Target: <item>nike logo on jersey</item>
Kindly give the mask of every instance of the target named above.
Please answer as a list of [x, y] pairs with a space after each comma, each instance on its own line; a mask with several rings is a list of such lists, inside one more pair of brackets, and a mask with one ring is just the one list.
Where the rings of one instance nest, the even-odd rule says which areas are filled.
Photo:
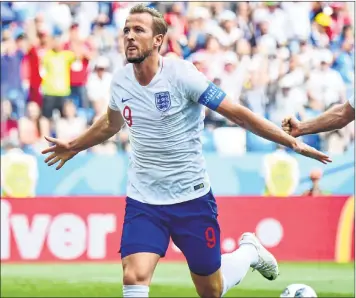
[[123, 103], [127, 101], [132, 99], [133, 98], [126, 99], [122, 98], [122, 103]]

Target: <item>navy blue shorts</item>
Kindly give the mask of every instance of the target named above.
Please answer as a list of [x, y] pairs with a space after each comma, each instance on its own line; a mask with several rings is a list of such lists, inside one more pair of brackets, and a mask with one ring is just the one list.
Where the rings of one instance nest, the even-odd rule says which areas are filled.
[[199, 198], [186, 202], [170, 205], [152, 205], [139, 202], [127, 197], [120, 251], [122, 258], [135, 253], [144, 252], [156, 253], [162, 257], [164, 257], [169, 244], [170, 236], [178, 248], [182, 251], [186, 259], [191, 272], [203, 276], [209, 275], [217, 271], [221, 265], [220, 234], [220, 228], [217, 219], [218, 215], [216, 201], [211, 191], [207, 194]]

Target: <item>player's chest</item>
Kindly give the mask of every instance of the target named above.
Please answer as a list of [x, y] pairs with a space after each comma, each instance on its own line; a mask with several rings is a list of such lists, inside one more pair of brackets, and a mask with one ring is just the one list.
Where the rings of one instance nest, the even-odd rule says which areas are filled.
[[149, 124], [155, 121], [159, 121], [176, 114], [180, 112], [183, 103], [176, 88], [167, 83], [161, 83], [149, 88], [140, 88], [133, 84], [128, 88], [120, 87], [118, 93], [120, 96], [116, 98], [116, 102], [120, 109], [128, 125], [143, 124]]

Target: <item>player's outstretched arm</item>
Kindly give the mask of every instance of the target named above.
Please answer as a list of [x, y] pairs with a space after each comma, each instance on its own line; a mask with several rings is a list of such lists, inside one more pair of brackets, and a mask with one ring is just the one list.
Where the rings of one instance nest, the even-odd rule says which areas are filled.
[[313, 119], [302, 122], [300, 122], [294, 117], [286, 117], [282, 122], [282, 127], [284, 131], [291, 135], [296, 137], [304, 135], [312, 134], [340, 129], [344, 127], [351, 122], [355, 120], [355, 110], [348, 101], [343, 104], [338, 104], [334, 106], [319, 116]]
[[288, 147], [305, 156], [318, 160], [323, 163], [331, 162], [330, 158], [326, 155], [296, 139], [292, 136], [285, 132], [279, 127], [266, 119], [257, 115], [248, 109], [240, 105], [234, 103], [227, 97], [225, 92], [211, 82], [189, 62], [180, 61], [176, 63], [178, 77], [177, 75], [176, 79], [177, 87], [182, 90], [186, 97], [207, 107], [212, 110], [216, 111], [228, 119], [239, 125], [264, 138]]
[[101, 143], [107, 140], [117, 133], [121, 130], [125, 123], [120, 111], [116, 111], [108, 107], [107, 113], [100, 118], [84, 133], [73, 141], [69, 143], [71, 149], [77, 151], [82, 151], [92, 147]]
[[120, 131], [125, 122], [120, 112], [108, 108], [107, 113], [101, 117], [85, 132], [77, 138], [70, 142], [66, 142], [61, 140], [49, 137], [45, 137], [47, 141], [53, 143], [54, 145], [42, 151], [42, 154], [52, 153], [44, 161], [50, 166], [60, 162], [56, 169], [58, 170], [69, 160], [81, 151], [85, 150], [101, 143], [107, 140]]
[[260, 136], [266, 139], [290, 148], [302, 155], [315, 159], [325, 164], [331, 161], [329, 157], [323, 153], [299, 141], [285, 132], [279, 127], [268, 120], [257, 115], [241, 105], [235, 104], [226, 97], [221, 102], [217, 108], [216, 111], [235, 123]]

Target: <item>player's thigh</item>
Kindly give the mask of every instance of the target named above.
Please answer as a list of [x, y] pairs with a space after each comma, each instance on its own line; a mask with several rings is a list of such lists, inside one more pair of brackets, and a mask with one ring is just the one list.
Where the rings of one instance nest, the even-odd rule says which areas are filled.
[[218, 224], [213, 223], [208, 220], [201, 219], [198, 221], [191, 221], [190, 230], [187, 234], [183, 233], [178, 236], [172, 237], [173, 241], [180, 249], [186, 258], [196, 290], [200, 297], [220, 297], [223, 289], [221, 273], [220, 269], [221, 265], [220, 234], [220, 230]]
[[141, 203], [137, 201], [127, 198], [126, 203], [125, 215], [122, 234], [120, 249], [124, 273], [124, 284], [145, 284], [149, 283], [152, 277], [153, 271], [160, 257], [164, 257], [169, 243], [170, 236], [168, 228], [164, 223], [161, 217], [159, 207]]
[[215, 199], [211, 192], [205, 196], [182, 204], [177, 207], [181, 210], [174, 210], [179, 215], [171, 226], [171, 235], [174, 242], [184, 255], [186, 259], [199, 295], [213, 297], [217, 292], [220, 296], [221, 286], [221, 279], [220, 272], [221, 260], [220, 237], [220, 227], [217, 218], [217, 207]]

